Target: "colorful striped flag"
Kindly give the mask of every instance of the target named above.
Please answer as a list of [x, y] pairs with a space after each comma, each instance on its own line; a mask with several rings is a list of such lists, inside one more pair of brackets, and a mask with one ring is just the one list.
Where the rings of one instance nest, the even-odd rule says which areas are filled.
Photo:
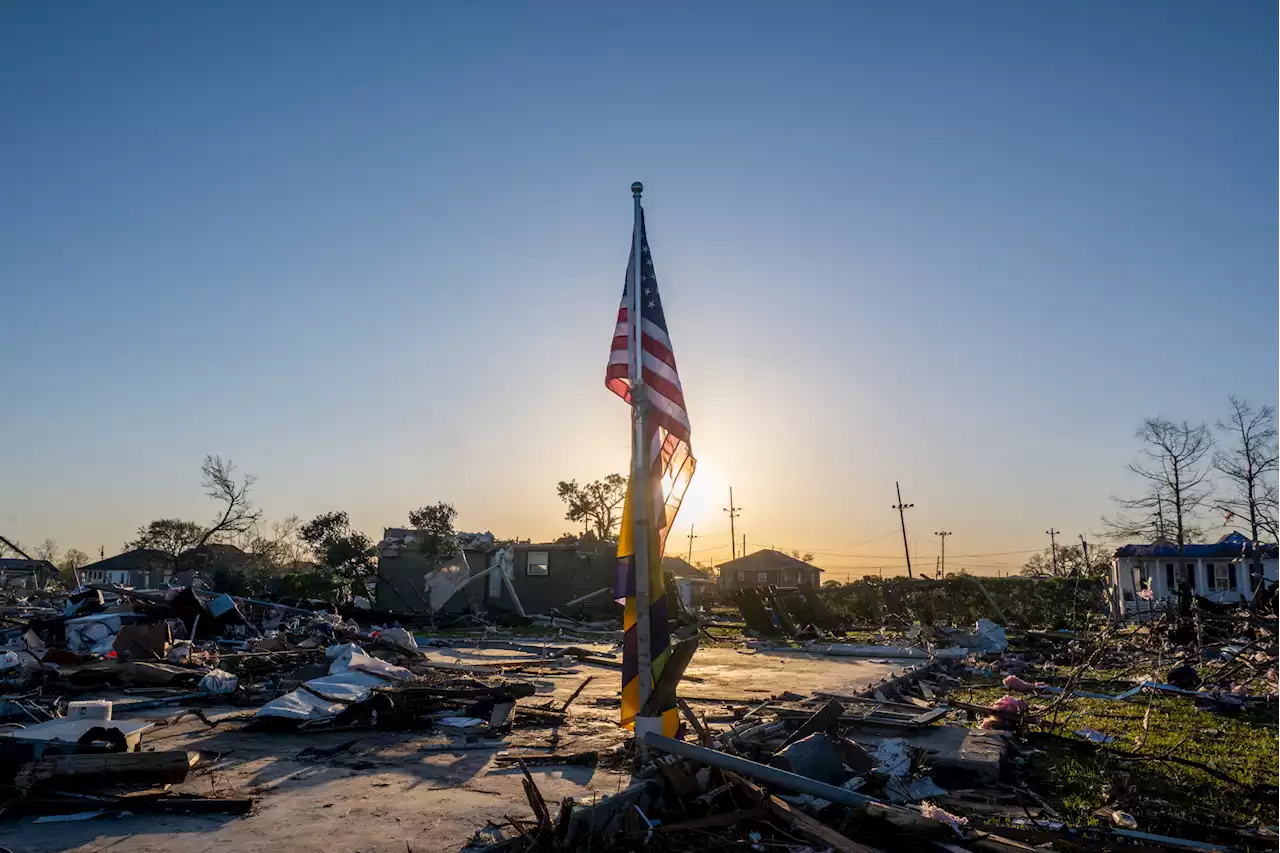
[[[629, 481], [618, 545], [618, 568], [614, 592], [617, 600], [625, 600], [621, 724], [630, 726], [640, 709], [636, 595], [637, 576], [649, 583], [652, 677], [656, 682], [669, 655], [668, 610], [662, 571], [662, 555], [666, 540], [697, 464], [690, 447], [690, 426], [644, 226], [643, 210], [639, 214], [641, 261], [640, 355], [642, 400], [646, 405], [644, 442], [648, 475], [643, 483]], [[629, 368], [635, 339], [632, 321], [634, 297], [630, 290], [636, 263], [634, 241], [606, 373], [606, 386], [629, 403], [633, 403]], [[648, 564], [638, 572], [635, 563], [634, 501], [647, 495], [652, 501], [646, 529]], [[674, 736], [677, 720], [674, 708], [663, 712], [663, 732]]]

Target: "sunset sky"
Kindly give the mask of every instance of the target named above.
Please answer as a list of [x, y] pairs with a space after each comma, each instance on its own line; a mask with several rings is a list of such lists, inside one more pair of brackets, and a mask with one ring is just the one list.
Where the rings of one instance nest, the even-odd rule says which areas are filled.
[[948, 567], [987, 573], [1017, 568], [1055, 526], [1069, 540], [1098, 532], [1111, 497], [1136, 488], [1125, 472], [1144, 415], [1215, 421], [1233, 392], [1257, 404], [1276, 403], [1276, 4], [754, 2], [700, 3], [7, 3], [0, 5], [0, 389], [0, 535], [112, 554], [146, 521], [167, 515], [206, 521], [214, 511], [198, 484], [202, 456], [219, 452], [259, 477], [255, 495], [270, 518], [343, 509], [374, 539], [424, 502], [452, 501], [462, 528], [538, 540], [568, 531], [555, 481], [595, 479], [628, 466], [628, 409], [602, 382], [631, 236], [630, 182], [645, 182], [648, 230], [701, 464], [676, 528], [696, 527], [695, 561], [728, 557], [727, 488], [732, 484], [750, 546], [810, 550], [832, 578], [903, 567], [893, 482], [901, 480], [917, 564], [933, 570], [939, 529], [949, 530]]

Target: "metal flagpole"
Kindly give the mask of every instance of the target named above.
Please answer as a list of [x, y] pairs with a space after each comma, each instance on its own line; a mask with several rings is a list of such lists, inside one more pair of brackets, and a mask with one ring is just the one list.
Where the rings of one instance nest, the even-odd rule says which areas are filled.
[[634, 532], [633, 567], [635, 582], [637, 660], [638, 666], [638, 713], [643, 710], [652, 689], [651, 631], [650, 618], [650, 580], [648, 522], [653, 494], [648, 467], [645, 424], [647, 405], [644, 394], [641, 355], [641, 333], [643, 264], [641, 230], [642, 215], [641, 198], [643, 186], [639, 181], [631, 185], [634, 205], [633, 252], [631, 291], [632, 338], [629, 363], [633, 421], [633, 441], [631, 474], [635, 503], [633, 507]]

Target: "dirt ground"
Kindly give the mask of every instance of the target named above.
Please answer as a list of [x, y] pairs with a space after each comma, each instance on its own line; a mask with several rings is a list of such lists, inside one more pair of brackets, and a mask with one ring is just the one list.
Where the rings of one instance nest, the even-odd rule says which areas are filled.
[[[501, 747], [489, 742], [465, 743], [437, 732], [390, 733], [367, 729], [294, 735], [241, 732], [235, 723], [210, 728], [190, 717], [143, 737], [143, 748], [205, 750], [221, 753], [212, 772], [197, 772], [175, 789], [194, 793], [259, 797], [258, 807], [249, 816], [105, 816], [81, 822], [36, 824], [31, 817], [0, 822], [0, 844], [16, 853], [180, 851], [184, 853], [262, 851], [394, 853], [457, 850], [487, 821], [501, 822], [504, 815], [527, 816], [519, 769], [498, 767], [492, 759], [499, 750], [525, 746], [547, 751], [554, 736], [559, 750], [571, 752], [615, 743], [623, 734], [616, 724], [619, 671], [611, 667], [577, 663], [553, 674], [513, 675], [538, 684], [539, 697], [565, 699], [589, 674], [596, 677], [574, 703], [570, 722], [556, 731], [550, 728], [516, 729]], [[698, 651], [681, 694], [756, 702], [783, 691], [852, 693], [901, 672], [903, 664], [713, 648]], [[628, 775], [599, 767], [545, 766], [530, 769], [548, 802], [570, 796], [583, 801], [615, 792], [629, 783]], [[463, 664], [522, 659], [518, 651], [433, 649], [428, 654], [433, 660]], [[157, 720], [175, 715], [174, 707], [146, 712]], [[245, 709], [207, 708], [210, 719]]]

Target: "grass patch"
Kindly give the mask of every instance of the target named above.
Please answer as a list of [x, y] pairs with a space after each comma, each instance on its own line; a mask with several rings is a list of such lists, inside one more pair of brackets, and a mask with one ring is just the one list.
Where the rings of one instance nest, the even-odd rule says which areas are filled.
[[[1276, 795], [1264, 796], [1257, 789], [1277, 786], [1278, 740], [1279, 732], [1275, 710], [1261, 709], [1230, 715], [1196, 707], [1191, 698], [1151, 694], [1125, 702], [1071, 698], [1028, 727], [1027, 742], [1032, 751], [1020, 761], [1022, 778], [1054, 807], [1068, 824], [1083, 825], [1105, 822], [1094, 811], [1105, 805], [1135, 815], [1142, 830], [1185, 837], [1222, 839], [1222, 835], [1240, 827], [1275, 826], [1277, 819]], [[1008, 692], [996, 680], [968, 684], [953, 694], [958, 700], [988, 706]], [[1072, 733], [1088, 728], [1116, 738], [1102, 749]], [[1176, 758], [1202, 763], [1241, 784], [1233, 784], [1207, 771], [1159, 759]], [[1032, 715], [1045, 713], [1055, 697], [1028, 697]], [[1100, 679], [1083, 688], [1100, 692], [1130, 686]], [[1111, 749], [1140, 754], [1138, 758], [1116, 755]]]

